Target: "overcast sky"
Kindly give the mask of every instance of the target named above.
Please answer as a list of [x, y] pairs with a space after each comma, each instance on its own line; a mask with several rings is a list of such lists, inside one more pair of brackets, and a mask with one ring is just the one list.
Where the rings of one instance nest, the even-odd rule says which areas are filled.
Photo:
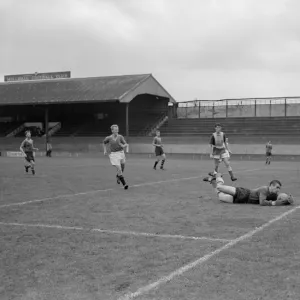
[[152, 73], [176, 100], [181, 101], [200, 99], [208, 99], [279, 96], [300, 96], [300, 0], [295, 0], [0, 0], [0, 82], [4, 75], [40, 72], [71, 71], [73, 77], [81, 77], [147, 73]]

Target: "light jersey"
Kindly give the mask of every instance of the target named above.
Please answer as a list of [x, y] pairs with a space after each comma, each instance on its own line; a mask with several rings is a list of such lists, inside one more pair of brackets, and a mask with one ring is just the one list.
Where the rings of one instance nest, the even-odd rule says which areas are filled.
[[162, 138], [160, 137], [156, 137], [158, 136], [154, 137], [153, 142], [154, 145], [158, 146], [162, 146]]
[[221, 149], [225, 149], [225, 144], [226, 138], [225, 133], [222, 132], [216, 133], [217, 132], [213, 133], [211, 137], [210, 144], [213, 145], [214, 148]]
[[267, 144], [266, 147], [266, 152], [269, 152], [269, 154], [272, 150], [272, 144]]
[[270, 200], [275, 200], [277, 199], [277, 195], [273, 193], [270, 193], [269, 188], [266, 186], [262, 186], [255, 189], [250, 189], [250, 193], [248, 201], [248, 203], [255, 204], [260, 204], [271, 205], [267, 202], [264, 202]]
[[115, 137], [112, 135], [106, 137], [103, 141], [104, 144], [109, 146], [107, 150], [108, 150], [109, 154], [111, 152], [115, 152], [124, 151], [123, 147], [121, 147], [121, 144], [126, 144], [126, 142], [123, 136], [118, 134], [117, 137]]
[[29, 139], [26, 138], [22, 143], [21, 146], [25, 153], [26, 152], [33, 152], [33, 140], [31, 138]]

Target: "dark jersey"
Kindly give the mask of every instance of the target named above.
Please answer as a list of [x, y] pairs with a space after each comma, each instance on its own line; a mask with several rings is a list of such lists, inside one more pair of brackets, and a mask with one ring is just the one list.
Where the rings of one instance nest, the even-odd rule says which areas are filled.
[[272, 151], [272, 144], [267, 144], [266, 147], [266, 153], [271, 153]]
[[164, 151], [162, 145], [163, 147], [162, 142], [162, 138], [157, 136], [156, 137], [155, 136], [153, 140], [153, 144], [155, 147], [155, 152], [156, 156], [160, 156], [164, 154]]
[[27, 139], [27, 138], [22, 142], [21, 147], [24, 151], [25, 153], [28, 152], [33, 152], [33, 140], [31, 139]]
[[103, 144], [108, 145], [108, 151], [111, 152], [115, 152], [122, 151], [124, 150], [122, 146], [120, 146], [126, 144], [126, 142], [123, 136], [122, 135], [118, 135], [115, 137], [114, 135], [110, 135], [103, 140]]
[[248, 203], [257, 204], [264, 205], [262, 206], [272, 205], [272, 200], [276, 200], [277, 199], [277, 195], [273, 193], [270, 193], [268, 186], [261, 186], [261, 187], [254, 189], [250, 189], [250, 195], [249, 193]]
[[156, 137], [158, 136], [154, 137], [153, 141], [153, 145], [157, 146], [155, 147], [159, 146], [160, 149], [162, 145], [162, 138], [160, 137]]

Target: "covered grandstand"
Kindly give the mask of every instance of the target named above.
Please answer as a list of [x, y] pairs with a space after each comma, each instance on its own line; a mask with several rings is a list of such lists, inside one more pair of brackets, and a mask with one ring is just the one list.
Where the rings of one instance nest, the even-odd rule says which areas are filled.
[[0, 83], [0, 137], [22, 137], [26, 128], [40, 127], [46, 136], [83, 136], [87, 137], [108, 135], [110, 126], [113, 122], [119, 124], [123, 134], [127, 136], [134, 135], [144, 135], [151, 131], [153, 127], [168, 115], [168, 102], [175, 103], [174, 99], [151, 74], [142, 74], [138, 75], [131, 75], [102, 77], [41, 80]]

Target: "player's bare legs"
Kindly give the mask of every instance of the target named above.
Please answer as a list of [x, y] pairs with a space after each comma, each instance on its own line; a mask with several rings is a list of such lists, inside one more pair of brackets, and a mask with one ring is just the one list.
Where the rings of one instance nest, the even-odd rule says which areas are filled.
[[228, 172], [230, 175], [232, 181], [236, 181], [237, 179], [234, 175], [230, 164], [229, 157], [224, 157], [223, 160], [225, 165], [228, 170]]
[[153, 168], [154, 169], [156, 170], [156, 167], [159, 163], [161, 161], [160, 169], [163, 170], [164, 168], [164, 164], [166, 159], [166, 155], [163, 153], [162, 155], [158, 156], [157, 157], [154, 165]]
[[32, 174], [35, 175], [35, 162], [33, 160], [27, 161], [29, 160], [24, 159], [24, 162], [25, 172], [28, 173], [28, 170], [31, 169]]
[[[122, 185], [123, 183], [124, 189], [128, 189], [128, 186], [125, 181], [122, 170], [122, 164], [118, 165], [115, 165], [115, 166], [117, 170], [117, 176], [116, 174], [117, 179], [117, 183], [120, 184], [121, 181]], [[123, 164], [124, 166], [126, 165], [124, 164]]]
[[214, 159], [214, 164], [215, 166], [213, 174], [214, 172], [214, 175], [218, 173], [220, 161], [219, 159]]
[[35, 173], [35, 162], [34, 161], [30, 161], [31, 169], [33, 176]]
[[220, 161], [220, 159], [218, 159], [214, 158], [214, 170], [213, 172], [209, 172], [210, 177], [211, 176], [214, 176], [218, 173]]
[[25, 172], [28, 173], [28, 171], [31, 166], [30, 162], [28, 162], [25, 158], [24, 161]]
[[218, 198], [221, 202], [232, 203], [233, 203], [233, 198], [236, 192], [236, 188], [231, 186], [228, 186], [224, 185], [224, 181], [220, 173], [218, 173], [215, 178], [211, 181], [211, 183], [216, 192], [218, 196]]
[[161, 163], [160, 169], [163, 170], [164, 169], [164, 165], [166, 158], [166, 157], [165, 153], [161, 155], [162, 160]]
[[271, 162], [271, 155], [269, 155], [267, 154], [266, 160], [266, 164], [270, 164]]
[[156, 160], [154, 164], [153, 169], [156, 170], [156, 167], [160, 160], [161, 160], [161, 156], [157, 156], [156, 159]]
[[125, 167], [125, 163], [121, 163], [121, 167], [122, 173], [124, 173]]
[[[124, 178], [123, 174], [125, 169], [125, 162], [123, 159], [120, 164], [120, 166], [116, 166], [117, 168], [117, 182], [119, 185], [121, 181], [120, 176], [122, 176]], [[123, 186], [125, 187], [126, 190], [128, 187], [126, 188], [127, 185]]]

